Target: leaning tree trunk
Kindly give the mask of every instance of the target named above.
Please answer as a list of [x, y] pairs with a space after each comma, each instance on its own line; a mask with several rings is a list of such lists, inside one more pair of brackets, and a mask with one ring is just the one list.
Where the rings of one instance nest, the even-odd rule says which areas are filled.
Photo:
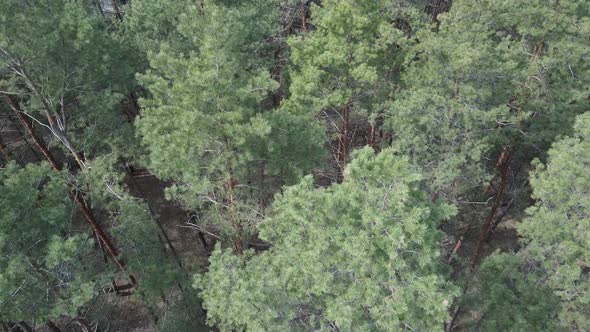
[[[71, 199], [78, 205], [84, 217], [95, 233], [97, 237], [102, 243], [108, 254], [122, 272], [127, 272], [123, 261], [118, 259], [119, 253], [110, 239], [102, 228], [95, 219], [86, 201], [80, 192], [73, 187], [71, 192], [70, 195]], [[36, 134], [29, 118], [25, 116], [17, 99], [13, 96], [5, 96], [5, 99], [21, 124], [29, 134], [34, 144], [39, 150], [54, 170], [59, 171], [62, 169], [62, 165], [57, 161], [47, 147], [44, 141]], [[134, 285], [136, 282], [135, 278], [130, 276], [131, 281]]]
[[53, 321], [49, 320], [46, 323], [47, 327], [53, 332], [61, 332], [61, 330]]
[[502, 200], [505, 187], [506, 177], [511, 164], [514, 151], [510, 146], [506, 146], [503, 155], [506, 153], [505, 158], [501, 158], [501, 164], [497, 166], [501, 168], [501, 173], [499, 186], [496, 192], [493, 206], [480, 232], [480, 235], [473, 254], [471, 258], [471, 267], [474, 271], [477, 264], [481, 249], [492, 228], [492, 222]]

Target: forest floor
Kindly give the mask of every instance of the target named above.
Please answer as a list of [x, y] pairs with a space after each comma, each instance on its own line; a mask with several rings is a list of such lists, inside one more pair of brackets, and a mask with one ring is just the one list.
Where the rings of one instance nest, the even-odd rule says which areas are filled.
[[[166, 199], [164, 191], [167, 184], [148, 174], [137, 176], [127, 176], [126, 183], [132, 195], [146, 201], [154, 218], [153, 222], [158, 222], [162, 230], [159, 235], [162, 240], [162, 247], [175, 267], [181, 268], [178, 263], [182, 264], [182, 268], [189, 277], [205, 268], [207, 264], [208, 255], [197, 235], [196, 231], [186, 226], [189, 214], [172, 201]], [[93, 330], [98, 323], [98, 331], [133, 332], [158, 332], [156, 319], [140, 298], [136, 296], [118, 296], [112, 293], [100, 296], [87, 310], [92, 319], [93, 324], [89, 324]], [[190, 331], [215, 331], [205, 325], [205, 317], [202, 310], [193, 310], [195, 317], [191, 317], [193, 327]], [[179, 290], [177, 289], [165, 294], [166, 298], [161, 301], [158, 309], [165, 309], [176, 302]], [[84, 331], [72, 324], [63, 331]], [[64, 326], [69, 322], [60, 322], [59, 326]], [[166, 236], [170, 240], [169, 245], [165, 238]], [[212, 244], [212, 239], [206, 239]], [[50, 330], [38, 330], [45, 332]], [[166, 310], [157, 310], [161, 312]], [[157, 317], [161, 319], [165, 317]]]

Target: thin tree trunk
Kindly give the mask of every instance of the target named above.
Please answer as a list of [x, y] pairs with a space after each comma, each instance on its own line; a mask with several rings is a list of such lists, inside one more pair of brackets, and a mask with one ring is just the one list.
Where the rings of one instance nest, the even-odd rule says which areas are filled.
[[45, 113], [47, 120], [49, 124], [49, 128], [53, 135], [57, 137], [69, 151], [72, 155], [81, 170], [86, 169], [86, 165], [83, 157], [81, 153], [74, 146], [71, 142], [66, 134], [60, 127], [56, 122], [54, 117], [47, 110]]
[[301, 21], [302, 31], [303, 33], [307, 32], [307, 22], [306, 24], [307, 18], [307, 13], [304, 2], [301, 5], [301, 12], [302, 10], [301, 17]]
[[84, 332], [90, 332], [90, 327], [88, 323], [85, 319], [79, 317], [74, 319], [67, 324], [67, 326], [74, 324], [78, 325], [79, 328]]
[[24, 321], [20, 321], [13, 326], [10, 331], [14, 331], [33, 332], [35, 331]]
[[502, 199], [505, 186], [505, 182], [507, 173], [510, 167], [514, 150], [508, 146], [506, 147], [510, 150], [507, 153], [506, 157], [503, 161], [499, 187], [496, 193], [494, 204], [481, 230], [480, 235], [473, 254], [471, 258], [471, 267], [474, 272], [475, 270], [481, 249], [491, 229], [492, 225], [492, 221], [500, 204]]
[[[232, 226], [234, 230], [234, 237], [233, 242], [235, 254], [242, 257], [244, 250], [241, 225], [240, 226], [239, 221], [236, 221], [232, 215]], [[230, 176], [227, 182], [227, 186], [229, 194], [229, 200], [228, 205], [229, 213], [233, 215], [234, 202], [234, 198], [233, 196], [235, 185], [231, 163], [228, 163], [228, 169], [230, 173]]]
[[501, 222], [514, 203], [514, 199], [511, 199], [510, 201], [497, 217], [495, 221], [492, 225], [488, 234], [486, 238], [486, 242], [489, 242], [491, 236], [495, 231], [498, 226]]
[[0, 138], [0, 156], [4, 162], [8, 162], [11, 158], [6, 145], [3, 142], [1, 136]]
[[375, 128], [375, 124], [371, 124], [370, 135], [370, 139], [369, 143], [372, 148], [375, 149], [376, 132]]
[[338, 147], [337, 158], [337, 177], [339, 182], [343, 182], [343, 172], [346, 165], [346, 161], [348, 153], [348, 148], [349, 142], [348, 138], [350, 106], [346, 105], [343, 109], [342, 114], [342, 123], [340, 129], [340, 134]]
[[211, 256], [212, 252], [207, 242], [203, 232], [199, 231], [197, 233], [200, 240], [207, 254], [207, 256]]
[[61, 330], [53, 321], [49, 320], [46, 323], [46, 324], [52, 332], [61, 332]]
[[[234, 251], [236, 255], [241, 256], [243, 255], [244, 248], [242, 234], [242, 228], [239, 221], [236, 220], [235, 216], [230, 216], [233, 230], [233, 241]], [[227, 169], [229, 176], [226, 183], [226, 188], [228, 192], [228, 200], [226, 210], [231, 214], [233, 214], [234, 204], [234, 198], [235, 182], [233, 170], [233, 166], [231, 160], [227, 160]], [[226, 151], [230, 151], [230, 146], [228, 137], [224, 137], [224, 142]]]
[[38, 152], [38, 151], [33, 148], [33, 144], [31, 144], [27, 138], [26, 134], [22, 132], [21, 128], [15, 123], [13, 113], [9, 114], [9, 118], [14, 128], [19, 134], [22, 138], [25, 143], [25, 145], [29, 148], [36, 159], [40, 159], [41, 157]]
[[106, 18], [102, 7], [100, 3], [100, 0], [93, 0], [94, 3], [97, 7], [100, 13], [104, 20]]
[[459, 240], [457, 242], [448, 258], [447, 263], [450, 264], [457, 253], [461, 247], [464, 239], [464, 236], [461, 236]]
[[[12, 70], [16, 75], [21, 77], [29, 90], [39, 98], [43, 104], [44, 112], [48, 122], [48, 127], [51, 132], [70, 152], [82, 170], [86, 168], [86, 167], [82, 157], [79, 152], [71, 143], [65, 132], [65, 120], [63, 96], [61, 104], [62, 106], [61, 115], [59, 112], [52, 108], [52, 103], [46, 96], [42, 94], [40, 90], [26, 72], [21, 61], [13, 57], [6, 50], [2, 50], [6, 57], [11, 59], [13, 65]], [[11, 95], [4, 95], [13, 101], [17, 101], [15, 97]], [[18, 106], [18, 111], [22, 114], [20, 111], [20, 106]]]
[[123, 16], [118, 3], [118, 0], [111, 0], [111, 2], [113, 9], [115, 12], [115, 16], [121, 21], [123, 20]]
[[35, 133], [31, 122], [29, 118], [24, 115], [16, 98], [10, 95], [6, 95], [5, 99], [9, 105], [15, 115], [20, 122], [23, 127], [27, 130], [32, 139], [34, 144], [54, 169], [59, 170], [60, 168], [53, 156], [47, 148], [42, 140]]
[[[104, 245], [106, 250], [119, 268], [124, 272], [126, 272], [124, 262], [120, 261], [117, 257], [119, 254], [117, 250], [111, 241], [94, 218], [85, 200], [79, 191], [74, 189], [70, 196], [78, 206], [88, 223], [96, 234], [96, 235]], [[39, 150], [54, 170], [59, 171], [63, 168], [56, 160], [46, 146], [43, 140], [36, 134], [28, 117], [24, 116], [17, 100], [12, 96], [6, 96], [7, 101], [14, 113], [21, 123], [23, 127], [27, 130], [34, 144]], [[132, 283], [135, 284], [135, 278], [130, 276]]]

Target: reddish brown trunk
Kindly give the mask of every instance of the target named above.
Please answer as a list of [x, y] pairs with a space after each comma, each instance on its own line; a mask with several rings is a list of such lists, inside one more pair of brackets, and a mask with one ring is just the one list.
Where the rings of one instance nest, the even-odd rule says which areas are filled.
[[43, 158], [40, 156], [38, 151], [34, 148], [34, 144], [30, 143], [26, 135], [16, 123], [14, 117], [14, 111], [9, 118], [11, 122], [13, 127], [23, 140], [26, 144], [26, 145], [30, 150], [35, 157], [37, 159]]
[[340, 134], [338, 147], [337, 158], [337, 171], [338, 181], [343, 181], [343, 172], [345, 167], [348, 154], [348, 150], [349, 140], [348, 135], [350, 110], [350, 106], [348, 105], [343, 108], [342, 118], [342, 122], [340, 130]]
[[[495, 167], [499, 168], [504, 164], [505, 160], [505, 158], [509, 155], [510, 149], [510, 145], [505, 145], [501, 153], [496, 162]], [[484, 194], [486, 195], [493, 191], [494, 189], [494, 194], [497, 193], [497, 189], [493, 183], [493, 179], [492, 179], [484, 190]]]
[[302, 32], [307, 32], [307, 27], [306, 23], [307, 17], [306, 17], [307, 15], [305, 5], [306, 4], [302, 3], [301, 8], [302, 13], [301, 14], [301, 18]]
[[503, 219], [509, 210], [510, 210], [514, 203], [514, 199], [512, 199], [503, 209], [498, 216], [495, 221], [492, 225], [489, 232], [488, 233], [486, 238], [486, 242], [489, 242], [492, 234], [494, 233], [496, 229]]
[[125, 271], [124, 263], [117, 258], [119, 254], [117, 250], [111, 241], [96, 221], [89, 208], [88, 207], [86, 202], [79, 191], [74, 191], [71, 195], [79, 207], [82, 213], [89, 224], [97, 236], [103, 244], [105, 249], [111, 258], [122, 271]]
[[50, 152], [45, 145], [41, 138], [37, 136], [33, 129], [31, 121], [28, 117], [24, 115], [16, 98], [13, 96], [7, 95], [5, 99], [9, 105], [15, 115], [22, 125], [27, 131], [31, 137], [34, 144], [43, 155], [43, 156], [50, 164], [54, 169], [59, 170], [61, 169], [56, 161]]
[[461, 247], [463, 242], [464, 237], [462, 235], [459, 240], [457, 242], [448, 258], [447, 263], [450, 264], [457, 253]]
[[[227, 204], [229, 213], [233, 215], [234, 201], [234, 191], [236, 182], [233, 175], [233, 166], [230, 159], [227, 163], [227, 169], [229, 176], [226, 185], [229, 195]], [[235, 220], [233, 216], [229, 218], [231, 218], [232, 227], [234, 232], [233, 245], [235, 254], [239, 256], [243, 256], [243, 240], [241, 234], [242, 230], [239, 221]], [[228, 137], [224, 137], [226, 151], [230, 151], [230, 146]]]
[[371, 124], [370, 135], [370, 141], [369, 143], [372, 148], [375, 149], [375, 138], [376, 140], [375, 124]]
[[513, 153], [513, 149], [509, 146], [507, 146], [508, 151], [503, 161], [500, 179], [500, 183], [497, 191], [495, 197], [494, 203], [490, 212], [480, 232], [480, 235], [473, 254], [471, 258], [471, 267], [474, 272], [475, 270], [481, 249], [491, 229], [492, 225], [492, 221], [500, 204], [502, 199], [505, 186], [506, 175], [511, 164]]
[[[108, 237], [94, 218], [85, 200], [82, 196], [79, 191], [75, 190], [69, 195], [76, 203], [93, 231], [104, 245], [106, 251], [119, 268], [125, 273], [125, 264], [117, 258], [118, 254], [118, 251]], [[12, 96], [6, 96], [7, 101], [15, 115], [29, 134], [34, 144], [41, 152], [51, 167], [59, 172], [62, 168], [60, 164], [56, 160], [48, 149], [44, 142], [35, 132], [29, 118], [24, 115], [23, 114], [17, 99]], [[135, 279], [132, 275], [131, 280], [135, 285]]]

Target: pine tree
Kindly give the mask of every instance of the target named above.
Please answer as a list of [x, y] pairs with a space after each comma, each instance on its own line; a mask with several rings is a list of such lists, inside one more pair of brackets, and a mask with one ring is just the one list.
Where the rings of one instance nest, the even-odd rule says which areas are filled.
[[506, 253], [504, 254], [494, 254], [484, 260], [478, 270], [477, 281], [466, 298], [465, 305], [479, 314], [472, 321], [468, 321], [470, 329], [482, 331], [553, 331], [560, 330], [557, 317], [560, 308], [559, 299], [550, 288], [543, 284], [544, 275], [537, 264], [517, 254]]
[[[96, 250], [105, 250], [122, 274], [111, 273], [110, 284], [113, 277], [129, 281], [133, 291], [138, 292], [146, 301], [160, 298], [163, 291], [174, 286], [179, 277], [177, 269], [171, 267], [169, 258], [164, 256], [158, 237], [158, 231], [143, 202], [131, 196], [124, 185], [120, 162], [138, 157], [139, 153], [133, 133], [133, 127], [125, 117], [125, 106], [120, 104], [135, 86], [134, 74], [137, 68], [134, 55], [129, 47], [114, 34], [113, 27], [86, 1], [30, 2], [10, 1], [2, 3], [0, 35], [0, 64], [5, 68], [0, 77], [3, 99], [10, 111], [26, 129], [27, 135], [35, 136], [35, 148], [40, 150], [54, 170], [63, 170], [63, 158], [53, 147], [63, 150], [70, 161], [65, 183], [68, 189], [63, 192], [62, 198], [73, 200], [99, 240]], [[135, 282], [142, 279], [143, 285]]]
[[590, 328], [590, 321], [587, 316], [590, 311], [590, 282], [588, 278], [588, 262], [590, 258], [588, 247], [590, 212], [590, 174], [588, 170], [590, 163], [590, 113], [586, 113], [577, 118], [574, 129], [575, 134], [554, 144], [550, 150], [546, 166], [539, 166], [532, 175], [530, 180], [536, 204], [527, 211], [530, 215], [519, 228], [519, 233], [524, 237], [526, 246], [521, 254], [536, 261], [546, 277], [545, 284], [559, 296], [563, 308], [560, 314], [560, 323], [571, 330], [584, 330]]
[[[148, 151], [150, 167], [159, 178], [173, 180], [175, 184], [167, 191], [171, 197], [180, 201], [187, 210], [201, 210], [205, 221], [211, 221], [220, 232], [231, 238], [237, 252], [241, 252], [245, 239], [251, 231], [250, 226], [258, 220], [257, 198], [263, 198], [286, 182], [293, 181], [302, 171], [306, 171], [317, 162], [322, 141], [316, 138], [316, 127], [307, 125], [307, 118], [284, 112], [267, 111], [263, 105], [270, 92], [277, 88], [277, 82], [271, 79], [268, 64], [264, 59], [253, 59], [250, 54], [266, 47], [260, 40], [274, 32], [264, 20], [270, 7], [264, 7], [265, 2], [230, 6], [207, 4], [204, 9], [192, 6], [190, 14], [185, 16], [178, 27], [179, 31], [193, 42], [193, 50], [187, 54], [176, 54], [174, 50], [167, 47], [151, 59], [151, 70], [140, 79], [149, 90], [151, 96], [142, 102], [145, 111], [138, 123], [138, 131]], [[268, 178], [275, 182], [274, 186], [265, 189]]]
[[326, 119], [329, 132], [336, 131], [337, 148], [332, 148], [336, 165], [337, 177], [341, 177], [349, 152], [352, 148], [353, 123], [371, 124], [371, 136], [365, 143], [376, 146], [376, 133], [380, 128], [378, 123], [382, 114], [382, 103], [389, 97], [407, 46], [415, 42], [411, 30], [413, 25], [426, 25], [426, 15], [420, 15], [418, 8], [405, 3], [387, 0], [375, 1], [330, 1], [323, 1], [321, 7], [313, 4], [311, 22], [315, 30], [292, 39], [288, 42], [291, 48], [290, 95], [284, 107], [302, 112], [307, 112]]
[[516, 330], [585, 330], [589, 328], [588, 313], [590, 309], [588, 303], [590, 283], [588, 279], [588, 225], [590, 213], [590, 177], [587, 170], [590, 163], [589, 151], [590, 112], [577, 117], [573, 136], [562, 139], [555, 143], [548, 153], [547, 165], [538, 164], [530, 179], [536, 204], [526, 211], [529, 215], [517, 229], [523, 238], [523, 249], [514, 254], [500, 254], [491, 256], [484, 261], [478, 274], [479, 287], [474, 289], [471, 296], [476, 299], [474, 309], [482, 311], [478, 324], [485, 330], [511, 329]]
[[133, 53], [110, 34], [108, 25], [92, 6], [83, 1], [24, 2], [11, 0], [2, 3], [0, 18], [2, 25], [0, 29], [0, 66], [7, 69], [0, 78], [3, 93], [17, 97], [20, 101], [20, 107], [35, 123], [51, 133], [57, 146], [64, 150], [82, 170], [86, 167], [86, 159], [105, 153], [115, 153], [124, 155], [134, 154], [132, 128], [125, 119], [120, 103], [134, 86], [134, 76]]
[[59, 318], [61, 315], [77, 317], [77, 310], [95, 297], [100, 289], [109, 283], [110, 271], [101, 272], [100, 256], [93, 254], [92, 241], [86, 234], [74, 231], [78, 226], [75, 222], [72, 203], [68, 198], [68, 189], [62, 174], [50, 169], [47, 164], [31, 165], [21, 169], [13, 163], [9, 163], [4, 169], [0, 170], [0, 205], [2, 209], [0, 216], [0, 313], [0, 321], [43, 320]]
[[568, 131], [576, 115], [588, 109], [587, 89], [590, 73], [587, 60], [588, 52], [583, 46], [589, 35], [588, 9], [584, 1], [459, 1], [454, 3], [449, 13], [439, 15], [441, 22], [439, 30], [421, 29], [415, 33], [420, 41], [408, 54], [403, 65], [401, 89], [386, 112], [386, 121], [395, 131], [394, 146], [407, 154], [424, 168], [432, 193], [444, 192], [453, 199], [477, 188], [490, 177], [496, 157], [508, 143], [517, 150], [522, 159], [529, 160], [541, 154], [557, 136]]
[[194, 285], [202, 290], [203, 304], [208, 314], [209, 323], [218, 325], [222, 330], [261, 330], [271, 328], [277, 330], [396, 330], [400, 329], [431, 330], [440, 328], [448, 314], [448, 307], [455, 294], [455, 287], [445, 280], [437, 244], [441, 234], [436, 228], [439, 222], [451, 216], [454, 210], [451, 206], [434, 204], [418, 189], [421, 176], [412, 169], [407, 159], [386, 150], [377, 155], [368, 147], [357, 153], [345, 172], [344, 183], [325, 188], [315, 189], [311, 177], [305, 177], [300, 184], [290, 187], [274, 201], [272, 215], [259, 226], [260, 238], [272, 245], [269, 250], [256, 254], [250, 250], [242, 258], [218, 247], [210, 260], [209, 272], [197, 279]]

